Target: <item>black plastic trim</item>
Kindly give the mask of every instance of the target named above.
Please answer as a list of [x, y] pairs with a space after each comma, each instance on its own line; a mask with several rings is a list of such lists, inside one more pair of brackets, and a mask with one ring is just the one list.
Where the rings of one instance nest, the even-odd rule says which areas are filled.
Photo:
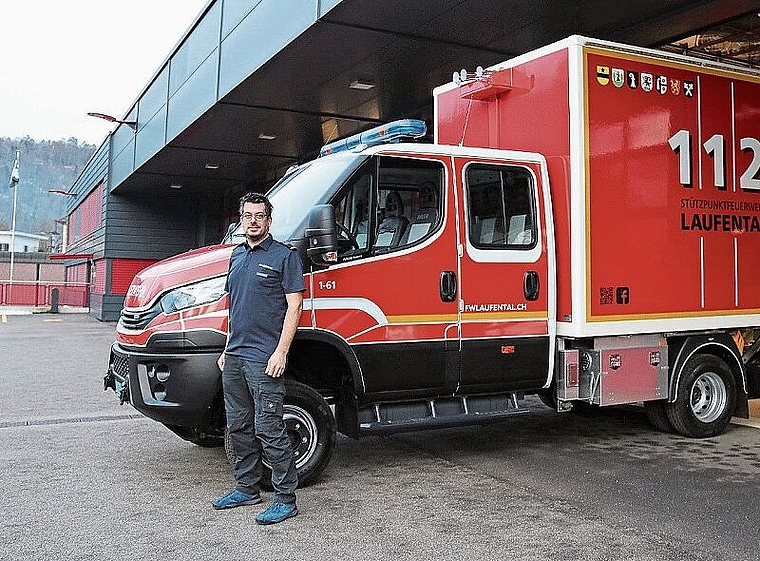
[[[210, 413], [216, 405], [221, 394], [221, 375], [216, 362], [219, 355], [219, 350], [192, 353], [182, 352], [151, 352], [144, 349], [128, 349], [114, 342], [111, 349], [112, 355], [128, 361], [128, 373], [129, 401], [136, 410], [147, 417], [165, 424], [206, 429]], [[140, 379], [138, 367], [145, 368], [145, 373], [154, 365], [158, 365], [171, 371], [169, 378], [162, 382], [166, 395], [165, 401], [154, 400], [153, 403], [146, 403], [142, 393], [156, 391], [157, 378], [148, 377], [149, 388], [142, 388], [146, 378]]]
[[147, 350], [154, 351], [162, 349], [173, 351], [177, 350], [210, 349], [220, 353], [224, 347], [226, 342], [226, 335], [214, 330], [206, 329], [201, 330], [196, 330], [180, 332], [161, 332], [152, 334], [149, 338], [146, 347]]
[[296, 333], [295, 340], [300, 341], [314, 341], [328, 344], [334, 347], [339, 351], [346, 361], [351, 372], [353, 384], [353, 391], [357, 397], [363, 396], [365, 392], [365, 386], [362, 371], [358, 359], [350, 345], [343, 339], [337, 335], [328, 331], [316, 329], [299, 329]]

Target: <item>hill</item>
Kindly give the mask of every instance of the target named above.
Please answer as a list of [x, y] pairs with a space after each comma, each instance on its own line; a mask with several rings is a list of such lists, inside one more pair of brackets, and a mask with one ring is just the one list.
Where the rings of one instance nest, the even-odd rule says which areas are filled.
[[50, 188], [68, 191], [95, 150], [96, 146], [79, 142], [76, 138], [54, 141], [36, 141], [29, 137], [13, 139], [0, 137], [0, 230], [7, 230], [11, 228], [13, 209], [13, 189], [8, 188], [11, 171], [17, 150], [21, 150], [20, 161], [20, 181], [17, 201], [16, 230], [33, 233], [55, 232], [55, 220], [66, 216], [67, 197], [49, 193]]

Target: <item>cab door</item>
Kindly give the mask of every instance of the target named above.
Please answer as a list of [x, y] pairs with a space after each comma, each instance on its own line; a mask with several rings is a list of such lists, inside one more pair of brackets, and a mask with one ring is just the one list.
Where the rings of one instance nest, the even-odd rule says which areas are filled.
[[555, 309], [556, 293], [553, 228], [547, 226], [551, 221], [551, 208], [542, 159], [537, 156], [535, 161], [508, 161], [491, 159], [455, 158], [455, 174], [458, 180], [460, 259], [460, 368], [459, 392], [467, 394], [483, 392], [531, 390], [548, 385], [553, 364], [556, 327]]
[[340, 336], [356, 355], [361, 371], [365, 401], [376, 401], [434, 396], [455, 391], [458, 380], [458, 362], [457, 233], [450, 158], [420, 154], [391, 153], [372, 157], [330, 201], [335, 210], [338, 239], [339, 263], [313, 274], [313, 323], [316, 328]]

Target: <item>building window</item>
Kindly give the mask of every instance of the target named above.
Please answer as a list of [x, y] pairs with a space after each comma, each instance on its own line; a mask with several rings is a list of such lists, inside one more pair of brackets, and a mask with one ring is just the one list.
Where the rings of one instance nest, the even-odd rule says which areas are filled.
[[0, 252], [8, 252], [9, 250], [9, 244], [7, 243], [0, 243]]

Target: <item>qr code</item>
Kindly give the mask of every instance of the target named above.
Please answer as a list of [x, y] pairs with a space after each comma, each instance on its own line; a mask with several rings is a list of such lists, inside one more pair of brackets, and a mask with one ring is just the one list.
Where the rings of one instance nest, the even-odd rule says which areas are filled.
[[613, 304], [614, 302], [614, 287], [600, 287], [600, 304], [604, 305]]

